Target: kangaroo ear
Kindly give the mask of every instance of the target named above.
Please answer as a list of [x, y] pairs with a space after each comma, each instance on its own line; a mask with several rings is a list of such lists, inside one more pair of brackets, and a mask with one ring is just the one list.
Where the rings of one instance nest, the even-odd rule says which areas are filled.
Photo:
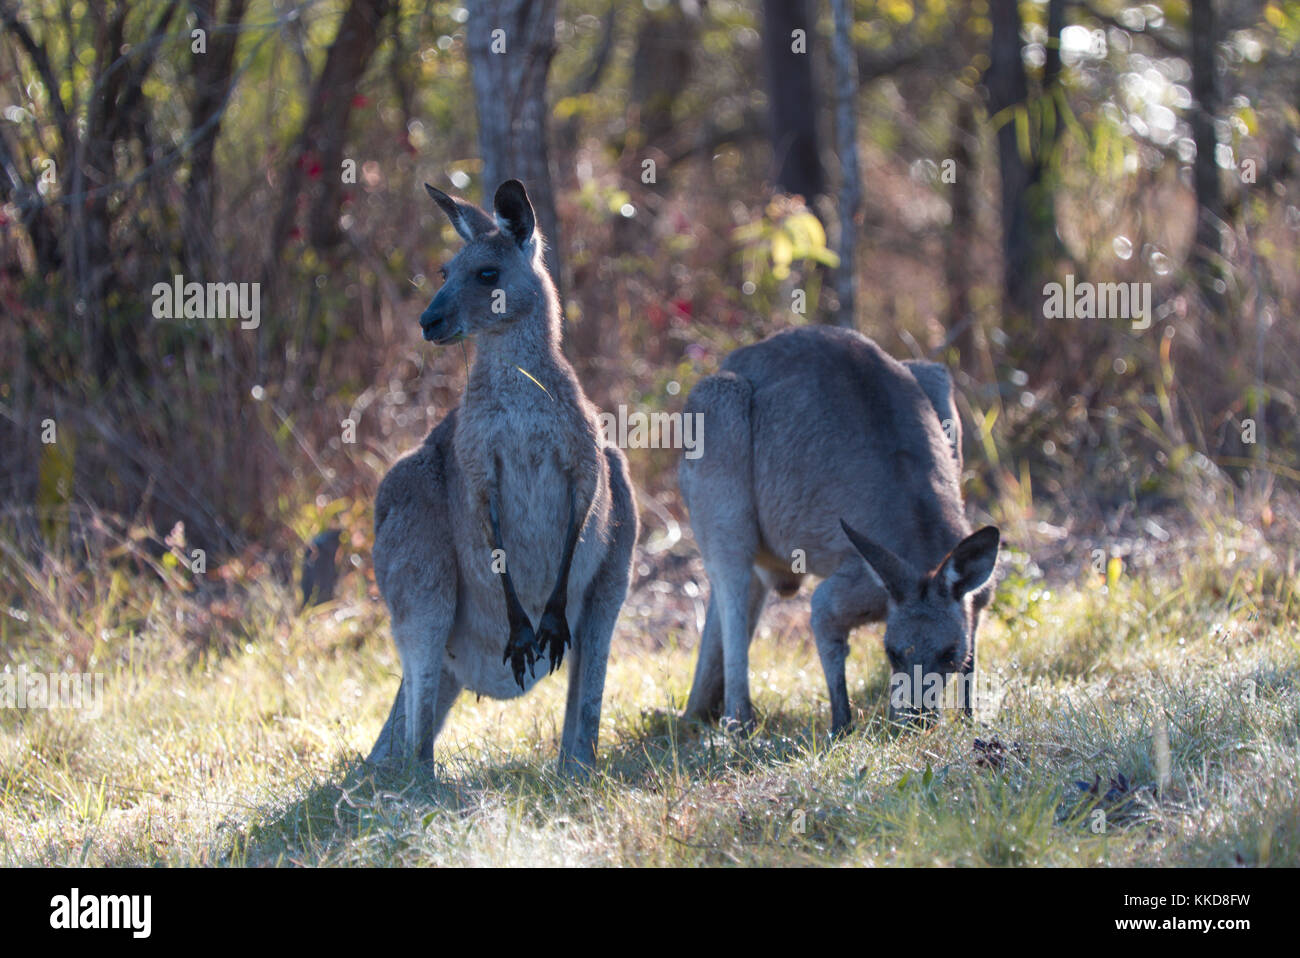
[[982, 589], [991, 578], [995, 569], [999, 549], [1000, 535], [996, 527], [986, 526], [973, 533], [957, 544], [941, 564], [937, 577], [957, 600]]
[[493, 229], [494, 225], [490, 218], [476, 206], [468, 202], [451, 196], [425, 183], [425, 189], [447, 216], [457, 233], [467, 242]]
[[511, 179], [504, 182], [498, 187], [494, 199], [494, 211], [497, 224], [502, 232], [512, 237], [521, 248], [533, 238], [536, 223], [535, 214], [524, 185], [516, 179]]
[[841, 519], [841, 525], [846, 535], [888, 592], [890, 599], [896, 604], [900, 604], [914, 591], [921, 575], [906, 561], [887, 548], [876, 543], [857, 532]]

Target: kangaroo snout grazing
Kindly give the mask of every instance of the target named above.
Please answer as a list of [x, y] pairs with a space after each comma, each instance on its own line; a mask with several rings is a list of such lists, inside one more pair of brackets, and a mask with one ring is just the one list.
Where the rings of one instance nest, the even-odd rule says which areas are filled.
[[[887, 593], [885, 651], [891, 667], [890, 714], [895, 720], [906, 715], [932, 715], [934, 710], [925, 703], [927, 681], [936, 685], [952, 675], [973, 672], [976, 618], [988, 597], [986, 586], [994, 571], [999, 543], [998, 529], [986, 526], [960, 541], [934, 570], [924, 572], [887, 548], [859, 534], [842, 521], [843, 530]], [[965, 698], [963, 705], [969, 714], [971, 702]]]
[[730, 354], [717, 374], [703, 379], [688, 397], [687, 412], [704, 415], [711, 440], [702, 457], [680, 463], [680, 484], [710, 582], [711, 595], [686, 715], [751, 725], [753, 718], [748, 685], [748, 646], [769, 590], [787, 592], [807, 573], [822, 577], [811, 601], [811, 626], [828, 687], [834, 733], [852, 724], [845, 675], [849, 632], [865, 622], [885, 621], [885, 648], [892, 672], [890, 713], [895, 719], [930, 704], [925, 684], [974, 673], [978, 617], [991, 595], [1000, 534], [991, 526], [972, 533], [964, 514], [960, 485], [960, 433], [950, 377], [938, 363], [898, 362], [861, 334], [829, 326], [789, 330]]
[[499, 699], [517, 697], [569, 656], [569, 686], [560, 755], [562, 769], [594, 763], [609, 643], [628, 584], [638, 522], [623, 452], [599, 444], [596, 414], [560, 348], [560, 309], [555, 287], [543, 263], [543, 241], [524, 185], [509, 179], [495, 193], [493, 214], [425, 185], [465, 244], [442, 269], [444, 283], [420, 318], [424, 339], [441, 345], [472, 337], [477, 350], [462, 399], [416, 450], [395, 463], [382, 481], [376, 498], [374, 563], [378, 585], [389, 608], [403, 671], [402, 685], [369, 759], [375, 762], [404, 752], [429, 761], [438, 731], [461, 688]]

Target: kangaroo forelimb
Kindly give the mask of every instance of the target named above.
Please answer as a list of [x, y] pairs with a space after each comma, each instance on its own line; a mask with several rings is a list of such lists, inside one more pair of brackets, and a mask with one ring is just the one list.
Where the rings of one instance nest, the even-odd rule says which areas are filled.
[[[526, 668], [530, 676], [534, 674], [534, 666], [540, 655], [537, 637], [517, 595], [509, 571], [509, 559], [501, 573], [510, 633], [502, 658], [503, 662], [509, 661], [516, 681], [521, 689], [525, 688], [524, 675]], [[489, 520], [493, 549], [505, 552], [501, 535], [497, 494], [494, 490], [489, 497]]]
[[550, 671], [555, 671], [562, 662], [565, 648], [572, 643], [566, 615], [569, 573], [583, 523], [577, 511], [577, 489], [572, 483], [569, 487], [569, 514], [564, 544], [556, 583], [549, 597], [538, 626], [537, 637], [539, 645], [549, 651]]

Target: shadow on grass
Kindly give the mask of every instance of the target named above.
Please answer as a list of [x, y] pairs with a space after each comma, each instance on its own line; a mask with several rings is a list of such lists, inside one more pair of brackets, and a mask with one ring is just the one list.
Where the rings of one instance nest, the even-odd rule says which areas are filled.
[[[223, 862], [231, 865], [328, 864], [341, 853], [348, 859], [390, 863], [401, 860], [433, 817], [467, 818], [491, 799], [511, 798], [523, 801], [528, 814], [555, 817], [577, 815], [602, 788], [660, 793], [703, 782], [716, 782], [778, 769], [833, 747], [824, 716], [815, 711], [777, 709], [762, 715], [752, 735], [731, 734], [663, 710], [647, 710], [620, 720], [600, 751], [597, 770], [585, 781], [571, 781], [556, 773], [556, 742], [546, 743], [535, 760], [502, 751], [499, 756], [440, 752], [433, 768], [415, 763], [368, 764], [358, 755], [338, 761], [323, 779], [317, 778], [299, 798], [280, 808], [270, 808], [235, 836]], [[864, 710], [849, 740], [882, 740], [900, 733], [884, 721], [884, 680], [865, 687]]]

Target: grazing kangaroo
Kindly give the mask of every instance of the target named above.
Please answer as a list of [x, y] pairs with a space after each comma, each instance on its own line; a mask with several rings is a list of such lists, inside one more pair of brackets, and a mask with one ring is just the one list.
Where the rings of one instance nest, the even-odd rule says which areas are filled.
[[459, 407], [446, 416], [419, 448], [395, 463], [381, 482], [376, 498], [374, 560], [377, 583], [390, 611], [404, 676], [388, 719], [369, 757], [373, 763], [404, 752], [431, 761], [433, 743], [456, 696], [463, 688], [501, 700], [518, 696], [559, 665], [571, 644], [569, 683], [560, 754], [562, 772], [594, 764], [610, 640], [627, 588], [638, 525], [625, 459], [619, 448], [601, 448], [595, 412], [560, 349], [561, 317], [556, 289], [543, 264], [543, 242], [524, 185], [509, 179], [495, 192], [494, 215], [425, 185], [466, 244], [442, 271], [445, 282], [421, 317], [424, 338], [442, 346], [473, 335], [478, 348]]
[[[820, 326], [792, 329], [730, 354], [718, 373], [699, 382], [688, 397], [686, 412], [702, 414], [710, 438], [702, 456], [680, 463], [680, 484], [712, 589], [693, 684], [686, 707], [687, 717], [753, 724], [748, 682], [748, 646], [769, 590], [792, 596], [805, 572], [824, 577], [811, 598], [811, 624], [828, 687], [834, 734], [851, 726], [845, 670], [850, 630], [868, 621], [886, 621], [885, 647], [894, 676], [970, 674], [974, 668], [977, 619], [991, 594], [1000, 534], [991, 526], [972, 533], [963, 513], [960, 454], [952, 450], [944, 432], [959, 435], [950, 377], [940, 364], [896, 361], [865, 336], [843, 329]], [[919, 688], [897, 709], [891, 695], [891, 718], [920, 703]]]

